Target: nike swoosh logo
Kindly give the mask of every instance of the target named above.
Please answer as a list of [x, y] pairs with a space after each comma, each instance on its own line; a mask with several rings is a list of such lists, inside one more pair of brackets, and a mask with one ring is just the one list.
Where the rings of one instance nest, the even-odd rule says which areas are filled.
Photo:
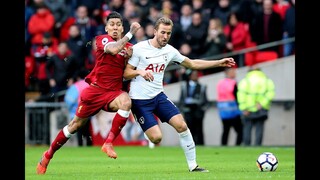
[[168, 54], [161, 54], [159, 55], [150, 57], [146, 57], [146, 59], [156, 58], [159, 57], [167, 55]]
[[188, 145], [186, 146], [189, 147], [192, 145], [192, 144]]

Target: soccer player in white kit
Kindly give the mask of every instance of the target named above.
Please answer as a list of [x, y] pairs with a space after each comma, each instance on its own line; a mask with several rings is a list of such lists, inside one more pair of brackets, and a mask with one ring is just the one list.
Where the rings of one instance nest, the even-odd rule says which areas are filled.
[[235, 62], [233, 58], [225, 58], [218, 60], [208, 60], [196, 59], [192, 60], [187, 57], [182, 55], [179, 51], [172, 46], [168, 44], [172, 31], [173, 23], [169, 18], [161, 17], [156, 21], [154, 29], [154, 38], [146, 40], [133, 45], [133, 53], [127, 64], [124, 74], [124, 79], [131, 79], [129, 90], [129, 95], [132, 100], [132, 106], [131, 110], [140, 126], [151, 141], [156, 144], [161, 142], [162, 137], [162, 133], [158, 123], [157, 116], [163, 124], [165, 122], [171, 125], [178, 132], [180, 144], [185, 154], [188, 166], [190, 172], [209, 172], [207, 169], [199, 167], [196, 161], [196, 153], [195, 144], [190, 131], [187, 126], [183, 117], [176, 105], [165, 95], [163, 85], [163, 79], [165, 70], [170, 62], [175, 62], [187, 68], [198, 70], [217, 67], [231, 67], [235, 65]]

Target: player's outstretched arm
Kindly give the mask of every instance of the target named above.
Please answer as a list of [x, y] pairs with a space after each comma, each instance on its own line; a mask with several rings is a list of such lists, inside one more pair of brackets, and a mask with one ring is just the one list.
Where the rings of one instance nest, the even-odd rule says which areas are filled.
[[106, 53], [109, 53], [113, 55], [117, 54], [124, 48], [126, 44], [133, 36], [138, 30], [141, 26], [138, 22], [133, 22], [130, 27], [129, 33], [128, 31], [125, 36], [124, 36], [118, 41], [111, 43], [107, 44], [104, 49]]
[[219, 60], [211, 60], [195, 59], [191, 60], [188, 58], [187, 58], [180, 64], [183, 66], [190, 69], [199, 70], [211, 68], [220, 67], [232, 67], [236, 64], [233, 58], [229, 57], [227, 58], [223, 58]]

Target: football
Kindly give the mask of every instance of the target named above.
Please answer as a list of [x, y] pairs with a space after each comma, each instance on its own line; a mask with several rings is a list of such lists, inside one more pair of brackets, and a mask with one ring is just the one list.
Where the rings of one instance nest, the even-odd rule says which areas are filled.
[[273, 153], [269, 152], [263, 152], [263, 153], [259, 155], [256, 161], [256, 164], [258, 168], [261, 172], [271, 172], [276, 170], [278, 166], [278, 160], [276, 156]]

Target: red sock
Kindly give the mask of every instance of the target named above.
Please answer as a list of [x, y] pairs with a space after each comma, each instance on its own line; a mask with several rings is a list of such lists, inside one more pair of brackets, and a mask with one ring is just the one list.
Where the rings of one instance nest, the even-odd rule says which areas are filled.
[[62, 128], [52, 143], [49, 149], [46, 153], [46, 155], [45, 153], [46, 158], [51, 159], [56, 151], [60, 149], [68, 140], [70, 138], [67, 138], [64, 134]]
[[127, 118], [120, 116], [117, 112], [115, 116], [113, 119], [112, 126], [105, 142], [108, 143], [112, 143], [114, 140], [120, 133], [124, 125], [125, 125], [128, 118]]

